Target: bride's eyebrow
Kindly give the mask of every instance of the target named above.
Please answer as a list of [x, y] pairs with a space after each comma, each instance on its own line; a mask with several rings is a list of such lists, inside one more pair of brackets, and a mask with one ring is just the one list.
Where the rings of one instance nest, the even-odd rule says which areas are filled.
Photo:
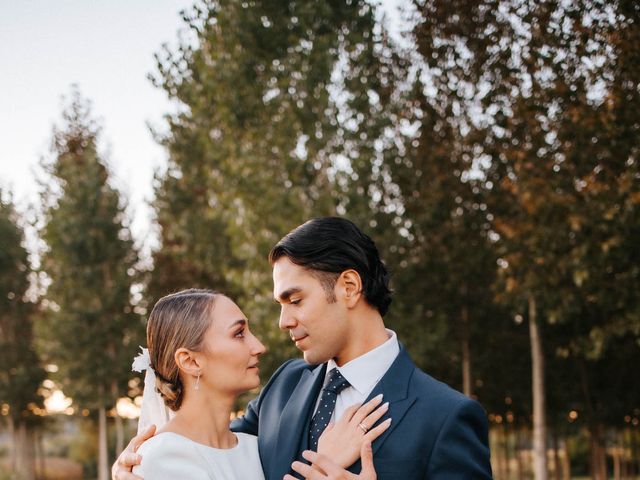
[[240, 325], [242, 326], [246, 326], [247, 324], [247, 320], [245, 319], [239, 319], [232, 323], [228, 328], [229, 329], [236, 327]]

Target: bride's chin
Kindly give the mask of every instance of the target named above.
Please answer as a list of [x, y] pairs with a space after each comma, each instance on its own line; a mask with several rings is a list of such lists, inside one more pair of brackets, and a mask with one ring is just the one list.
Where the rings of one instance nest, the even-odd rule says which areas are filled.
[[252, 390], [260, 386], [260, 379], [258, 375], [257, 378], [255, 382], [252, 382], [252, 386], [247, 390]]

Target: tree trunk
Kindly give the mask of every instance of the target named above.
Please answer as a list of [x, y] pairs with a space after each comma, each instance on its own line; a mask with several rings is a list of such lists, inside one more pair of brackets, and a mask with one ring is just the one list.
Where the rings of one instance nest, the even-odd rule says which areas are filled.
[[17, 459], [16, 440], [15, 433], [15, 425], [13, 419], [11, 415], [7, 417], [8, 419], [8, 428], [9, 436], [14, 440], [9, 444], [10, 465], [9, 467], [11, 471], [15, 471], [16, 467]]
[[98, 452], [98, 480], [108, 480], [109, 476], [108, 468], [107, 435], [106, 408], [102, 405], [99, 409], [99, 413]]
[[559, 443], [557, 430], [553, 428], [553, 447], [554, 469], [554, 480], [561, 480], [561, 470], [559, 450]]
[[18, 420], [14, 427], [14, 435], [13, 437], [15, 457], [14, 462], [14, 471], [21, 480], [35, 480], [34, 442], [33, 433], [26, 425], [25, 421]]
[[614, 480], [622, 480], [622, 469], [621, 460], [622, 454], [621, 456], [622, 446], [620, 445], [614, 445], [612, 450], [613, 466], [613, 474]]
[[41, 479], [45, 479], [46, 465], [45, 453], [44, 446], [44, 436], [42, 430], [37, 436], [36, 444], [38, 452], [37, 459], [38, 457], [38, 473], [37, 478]]
[[510, 456], [510, 451], [509, 446], [510, 436], [509, 431], [508, 424], [505, 419], [505, 423], [503, 423], [503, 435], [504, 467], [504, 479], [511, 479]]
[[470, 356], [470, 333], [469, 318], [468, 305], [463, 305], [461, 313], [461, 318], [462, 350], [462, 365], [463, 393], [470, 397], [472, 393], [471, 361]]
[[627, 454], [627, 438], [625, 434], [626, 429], [622, 429], [617, 432], [617, 436], [620, 450], [621, 474], [621, 480], [628, 480], [631, 476]]
[[118, 415], [117, 410], [117, 400], [119, 397], [117, 383], [114, 381], [111, 386], [111, 392], [114, 399], [116, 399], [116, 406], [115, 410], [116, 414], [114, 418], [115, 420], [116, 438], [115, 455], [117, 458], [124, 449], [124, 430], [122, 418]]
[[591, 460], [591, 474], [593, 480], [607, 480], [606, 448], [604, 444], [603, 429], [602, 425], [598, 423], [596, 424], [592, 423], [589, 428], [590, 432]]
[[631, 458], [630, 464], [631, 470], [631, 475], [636, 475], [634, 474], [640, 473], [640, 468], [637, 466], [640, 465], [640, 448], [638, 448], [638, 443], [637, 432], [636, 428], [630, 428]]
[[528, 303], [532, 366], [533, 419], [533, 468], [535, 480], [548, 480], [546, 437], [546, 425], [544, 367], [544, 362], [542, 342], [537, 315], [537, 310], [535, 297], [531, 296]]
[[124, 430], [123, 419], [116, 413], [115, 417], [116, 439], [116, 451], [115, 455], [117, 458], [124, 449]]
[[562, 440], [563, 464], [563, 480], [571, 480], [571, 464], [568, 447], [567, 446], [567, 442], [566, 438]]
[[524, 480], [524, 467], [522, 457], [522, 450], [524, 433], [523, 432], [522, 427], [519, 427], [516, 432], [516, 443], [515, 450], [517, 470], [517, 480]]

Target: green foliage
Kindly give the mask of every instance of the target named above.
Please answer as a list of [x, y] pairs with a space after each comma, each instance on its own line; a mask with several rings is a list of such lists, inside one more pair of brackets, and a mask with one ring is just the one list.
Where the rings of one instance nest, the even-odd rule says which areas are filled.
[[389, 74], [374, 52], [384, 39], [376, 31], [374, 9], [366, 2], [248, 2], [238, 1], [200, 2], [183, 17], [194, 34], [173, 52], [166, 50], [158, 57], [158, 71], [153, 81], [178, 103], [177, 113], [167, 117], [168, 133], [159, 138], [170, 154], [168, 171], [156, 178], [155, 212], [161, 231], [162, 248], [154, 253], [154, 270], [149, 283], [148, 295], [152, 303], [160, 296], [176, 289], [199, 286], [221, 290], [231, 295], [250, 316], [264, 342], [270, 347], [268, 372], [295, 352], [289, 341], [276, 328], [277, 311], [271, 299], [271, 274], [266, 258], [269, 250], [281, 236], [310, 217], [331, 214], [350, 205], [347, 176], [360, 168], [371, 168], [372, 141], [383, 133], [378, 114], [389, 94], [384, 77]]
[[96, 153], [98, 130], [91, 119], [88, 105], [75, 90], [72, 101], [63, 114], [64, 126], [54, 132], [53, 150], [55, 157], [53, 162], [45, 167], [51, 176], [51, 186], [42, 194], [46, 209], [41, 234], [47, 248], [43, 255], [43, 269], [52, 281], [47, 292], [48, 309], [42, 324], [43, 342], [48, 359], [59, 367], [58, 377], [65, 393], [81, 406], [87, 408], [112, 407], [118, 397], [126, 394], [131, 360], [140, 341], [141, 324], [130, 303], [130, 290], [137, 256], [125, 222], [124, 211], [116, 191], [108, 184], [108, 171]]
[[34, 409], [43, 408], [43, 398], [38, 390], [46, 376], [34, 348], [32, 329], [32, 324], [36, 311], [36, 306], [25, 298], [29, 283], [30, 268], [27, 252], [23, 245], [24, 240], [22, 230], [18, 223], [18, 218], [10, 198], [5, 200], [0, 190], [0, 404], [9, 404], [9, 412], [15, 422], [23, 421], [25, 418], [33, 420]]
[[[636, 83], [640, 75], [637, 46], [640, 33], [640, 11], [634, 2], [548, 2], [526, 3], [508, 0], [496, 2], [442, 2], [436, 0], [417, 2], [423, 14], [416, 33], [429, 89], [425, 95], [445, 107], [445, 125], [434, 125], [435, 149], [446, 143], [448, 125], [461, 134], [455, 142], [462, 171], [474, 173], [480, 181], [499, 260], [497, 299], [522, 319], [527, 297], [536, 297], [541, 316], [549, 325], [545, 328], [550, 379], [575, 382], [576, 362], [592, 365], [587, 383], [599, 384], [597, 364], [615, 363], [613, 345], [638, 340], [638, 251], [638, 219], [640, 96]], [[581, 396], [589, 404], [582, 388], [549, 399], [559, 417]], [[625, 409], [618, 409], [615, 414], [620, 419]], [[626, 352], [634, 358], [636, 352], [632, 349]]]

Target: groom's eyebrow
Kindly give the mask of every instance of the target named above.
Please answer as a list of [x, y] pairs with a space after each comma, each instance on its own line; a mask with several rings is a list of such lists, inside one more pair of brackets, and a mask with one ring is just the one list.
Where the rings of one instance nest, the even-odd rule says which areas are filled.
[[245, 319], [239, 319], [232, 323], [228, 328], [229, 329], [236, 327], [239, 325], [241, 325], [243, 326], [247, 324], [247, 320]]
[[274, 298], [275, 303], [279, 303], [282, 301], [287, 301], [293, 294], [298, 293], [302, 290], [300, 287], [292, 287], [279, 294], [278, 298]]

